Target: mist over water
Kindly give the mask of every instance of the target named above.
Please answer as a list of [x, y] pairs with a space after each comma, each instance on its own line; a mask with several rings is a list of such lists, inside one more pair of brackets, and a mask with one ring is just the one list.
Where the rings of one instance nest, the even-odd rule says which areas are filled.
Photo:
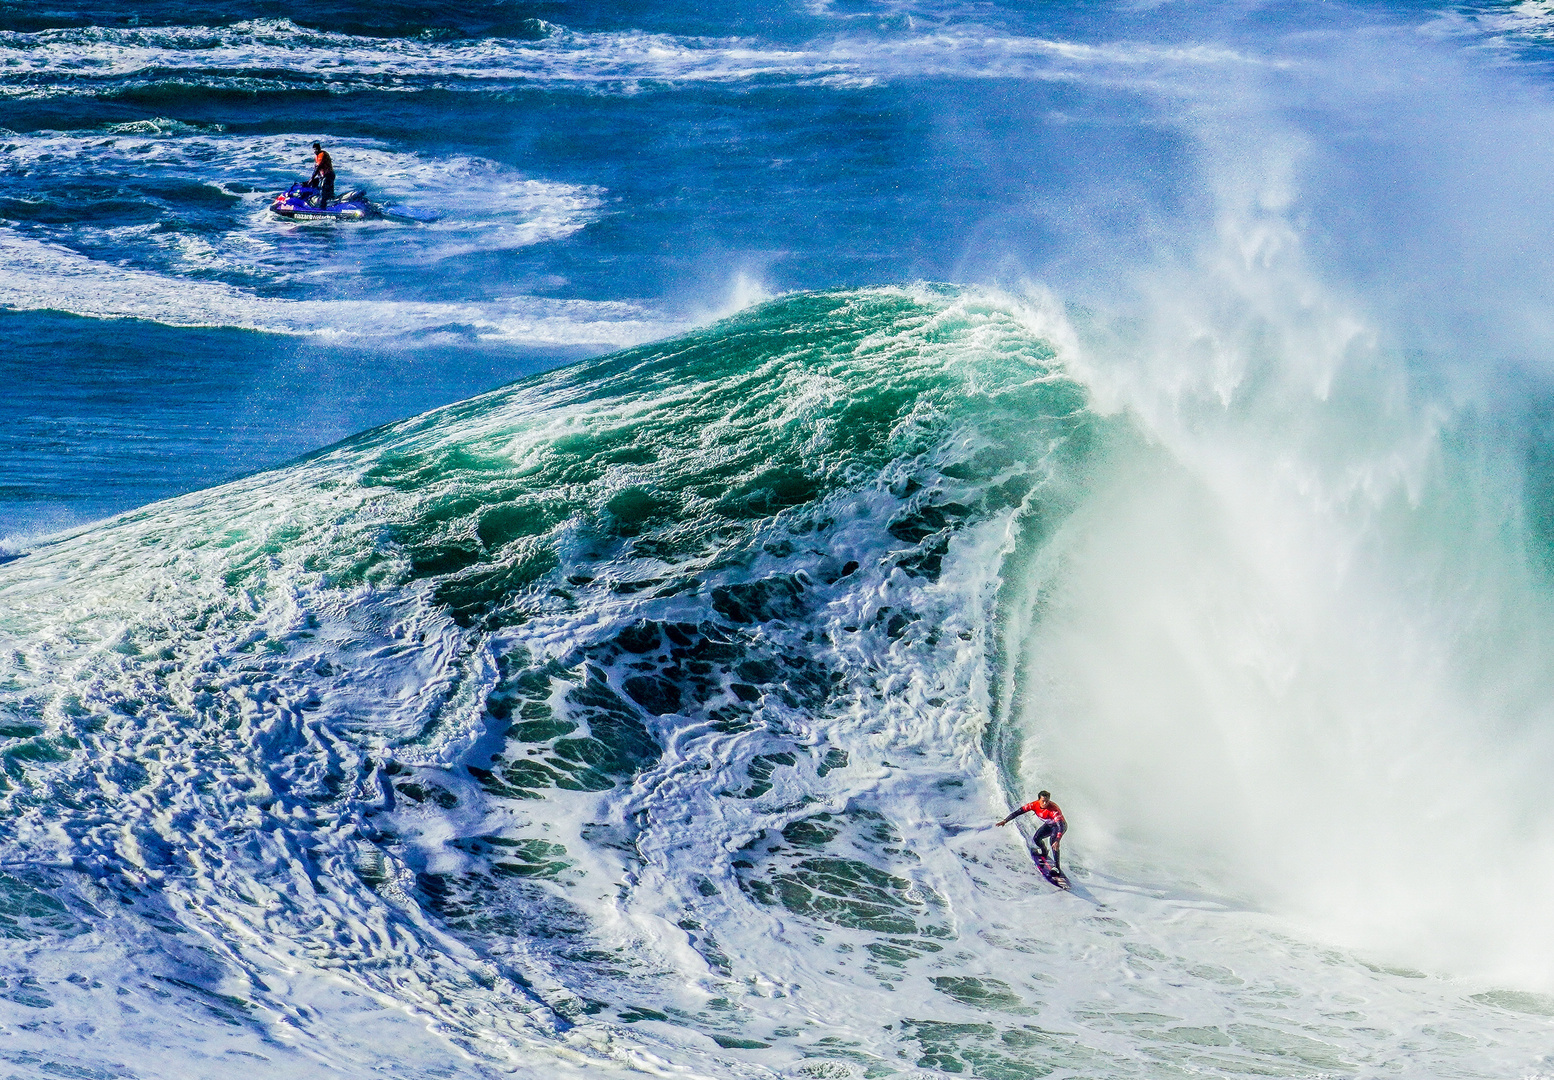
[[1078, 316], [1070, 363], [1102, 409], [1126, 415], [1129, 432], [1110, 449], [1088, 505], [1064, 527], [1029, 648], [1024, 720], [1032, 734], [1023, 768], [1066, 786], [1113, 853], [1295, 915], [1324, 934], [1409, 964], [1550, 986], [1551, 823], [1541, 793], [1551, 762], [1548, 556], [1538, 417], [1547, 398], [1550, 184], [1548, 91], [1516, 69], [1492, 69], [1418, 28], [1359, 23], [1287, 35], [1252, 77], [1184, 87], [1176, 121], [1193, 140], [1207, 205], [1147, 261], [1120, 276], [1134, 301]]
[[[223, 1075], [237, 1058], [277, 1075], [374, 1075], [387, 1047], [406, 1076], [595, 1075], [606, 1070], [746, 1077], [1546, 1076], [1554, 1001], [1554, 822], [1545, 793], [1554, 758], [1554, 400], [1548, 243], [1554, 176], [1543, 6], [1072, 5], [1035, 11], [947, 5], [823, 5], [756, 11], [349, 10], [324, 27], [260, 5], [39, 15], [0, 4], [0, 292], [11, 382], [1, 493], [0, 621], [0, 1059], [65, 1075]], [[262, 207], [321, 124], [338, 162], [412, 215], [352, 230], [276, 224]], [[1072, 894], [1047, 890], [1001, 816], [1047, 787], [1068, 813]]]

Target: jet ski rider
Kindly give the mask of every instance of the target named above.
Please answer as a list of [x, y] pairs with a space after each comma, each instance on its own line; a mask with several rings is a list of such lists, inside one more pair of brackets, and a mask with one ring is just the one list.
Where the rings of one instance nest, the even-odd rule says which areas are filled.
[[330, 155], [323, 149], [321, 143], [315, 141], [312, 145], [315, 155], [315, 167], [309, 185], [320, 189], [319, 208], [327, 208], [334, 195], [335, 175]]
[[1067, 828], [1066, 821], [1059, 806], [1050, 800], [1050, 793], [1044, 790], [1039, 792], [1036, 800], [1020, 807], [998, 822], [999, 827], [1028, 812], [1043, 820], [1031, 839], [1032, 846], [1044, 857], [1048, 856], [1046, 842], [1050, 836], [1051, 846], [1050, 858], [1054, 866], [1061, 871], [1060, 848], [1061, 839]]

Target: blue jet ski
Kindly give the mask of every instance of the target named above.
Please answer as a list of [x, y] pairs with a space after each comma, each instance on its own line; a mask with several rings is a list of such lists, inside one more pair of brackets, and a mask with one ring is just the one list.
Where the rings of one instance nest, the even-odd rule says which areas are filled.
[[369, 201], [365, 192], [360, 190], [352, 190], [325, 206], [321, 204], [321, 190], [306, 183], [295, 183], [284, 192], [277, 195], [269, 210], [279, 216], [295, 220], [320, 219], [362, 220], [376, 215], [377, 211]]

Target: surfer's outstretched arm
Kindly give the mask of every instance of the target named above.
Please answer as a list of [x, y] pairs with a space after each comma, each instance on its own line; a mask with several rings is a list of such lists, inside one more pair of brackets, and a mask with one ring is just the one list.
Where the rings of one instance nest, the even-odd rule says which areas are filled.
[[998, 826], [1002, 826], [1025, 813], [1029, 812], [1029, 806], [1018, 808], [1001, 820], [996, 823]]

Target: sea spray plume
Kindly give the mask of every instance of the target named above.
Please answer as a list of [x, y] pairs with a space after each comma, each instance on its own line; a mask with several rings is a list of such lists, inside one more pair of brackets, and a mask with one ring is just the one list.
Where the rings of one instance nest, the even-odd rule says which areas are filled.
[[[1545, 438], [1503, 394], [1547, 395], [1538, 377], [1503, 373], [1554, 345], [1539, 313], [1554, 280], [1541, 253], [1503, 246], [1548, 191], [1549, 160], [1525, 149], [1505, 162], [1490, 145], [1529, 146], [1528, 126], [1546, 121], [1548, 106], [1510, 74], [1479, 71], [1402, 31], [1372, 27], [1367, 33], [1299, 40], [1300, 65], [1237, 87], [1188, 115], [1215, 210], [1205, 241], [1137, 276], [1138, 309], [1089, 321], [1071, 369], [1104, 407], [1130, 416], [1137, 435], [1109, 446], [1090, 500], [1062, 530], [1055, 579], [1030, 640], [1025, 774], [1061, 775], [1075, 819], [1093, 821], [1119, 866], [1137, 862], [1137, 875], [1220, 889], [1302, 918], [1329, 936], [1405, 963], [1549, 987], [1544, 911], [1554, 894], [1554, 823], [1542, 793], [1554, 756], [1549, 681], [1554, 602], [1519, 473], [1527, 445]], [[1368, 105], [1365, 137], [1343, 125], [1356, 97]], [[1484, 176], [1476, 154], [1500, 159], [1509, 176]]]

